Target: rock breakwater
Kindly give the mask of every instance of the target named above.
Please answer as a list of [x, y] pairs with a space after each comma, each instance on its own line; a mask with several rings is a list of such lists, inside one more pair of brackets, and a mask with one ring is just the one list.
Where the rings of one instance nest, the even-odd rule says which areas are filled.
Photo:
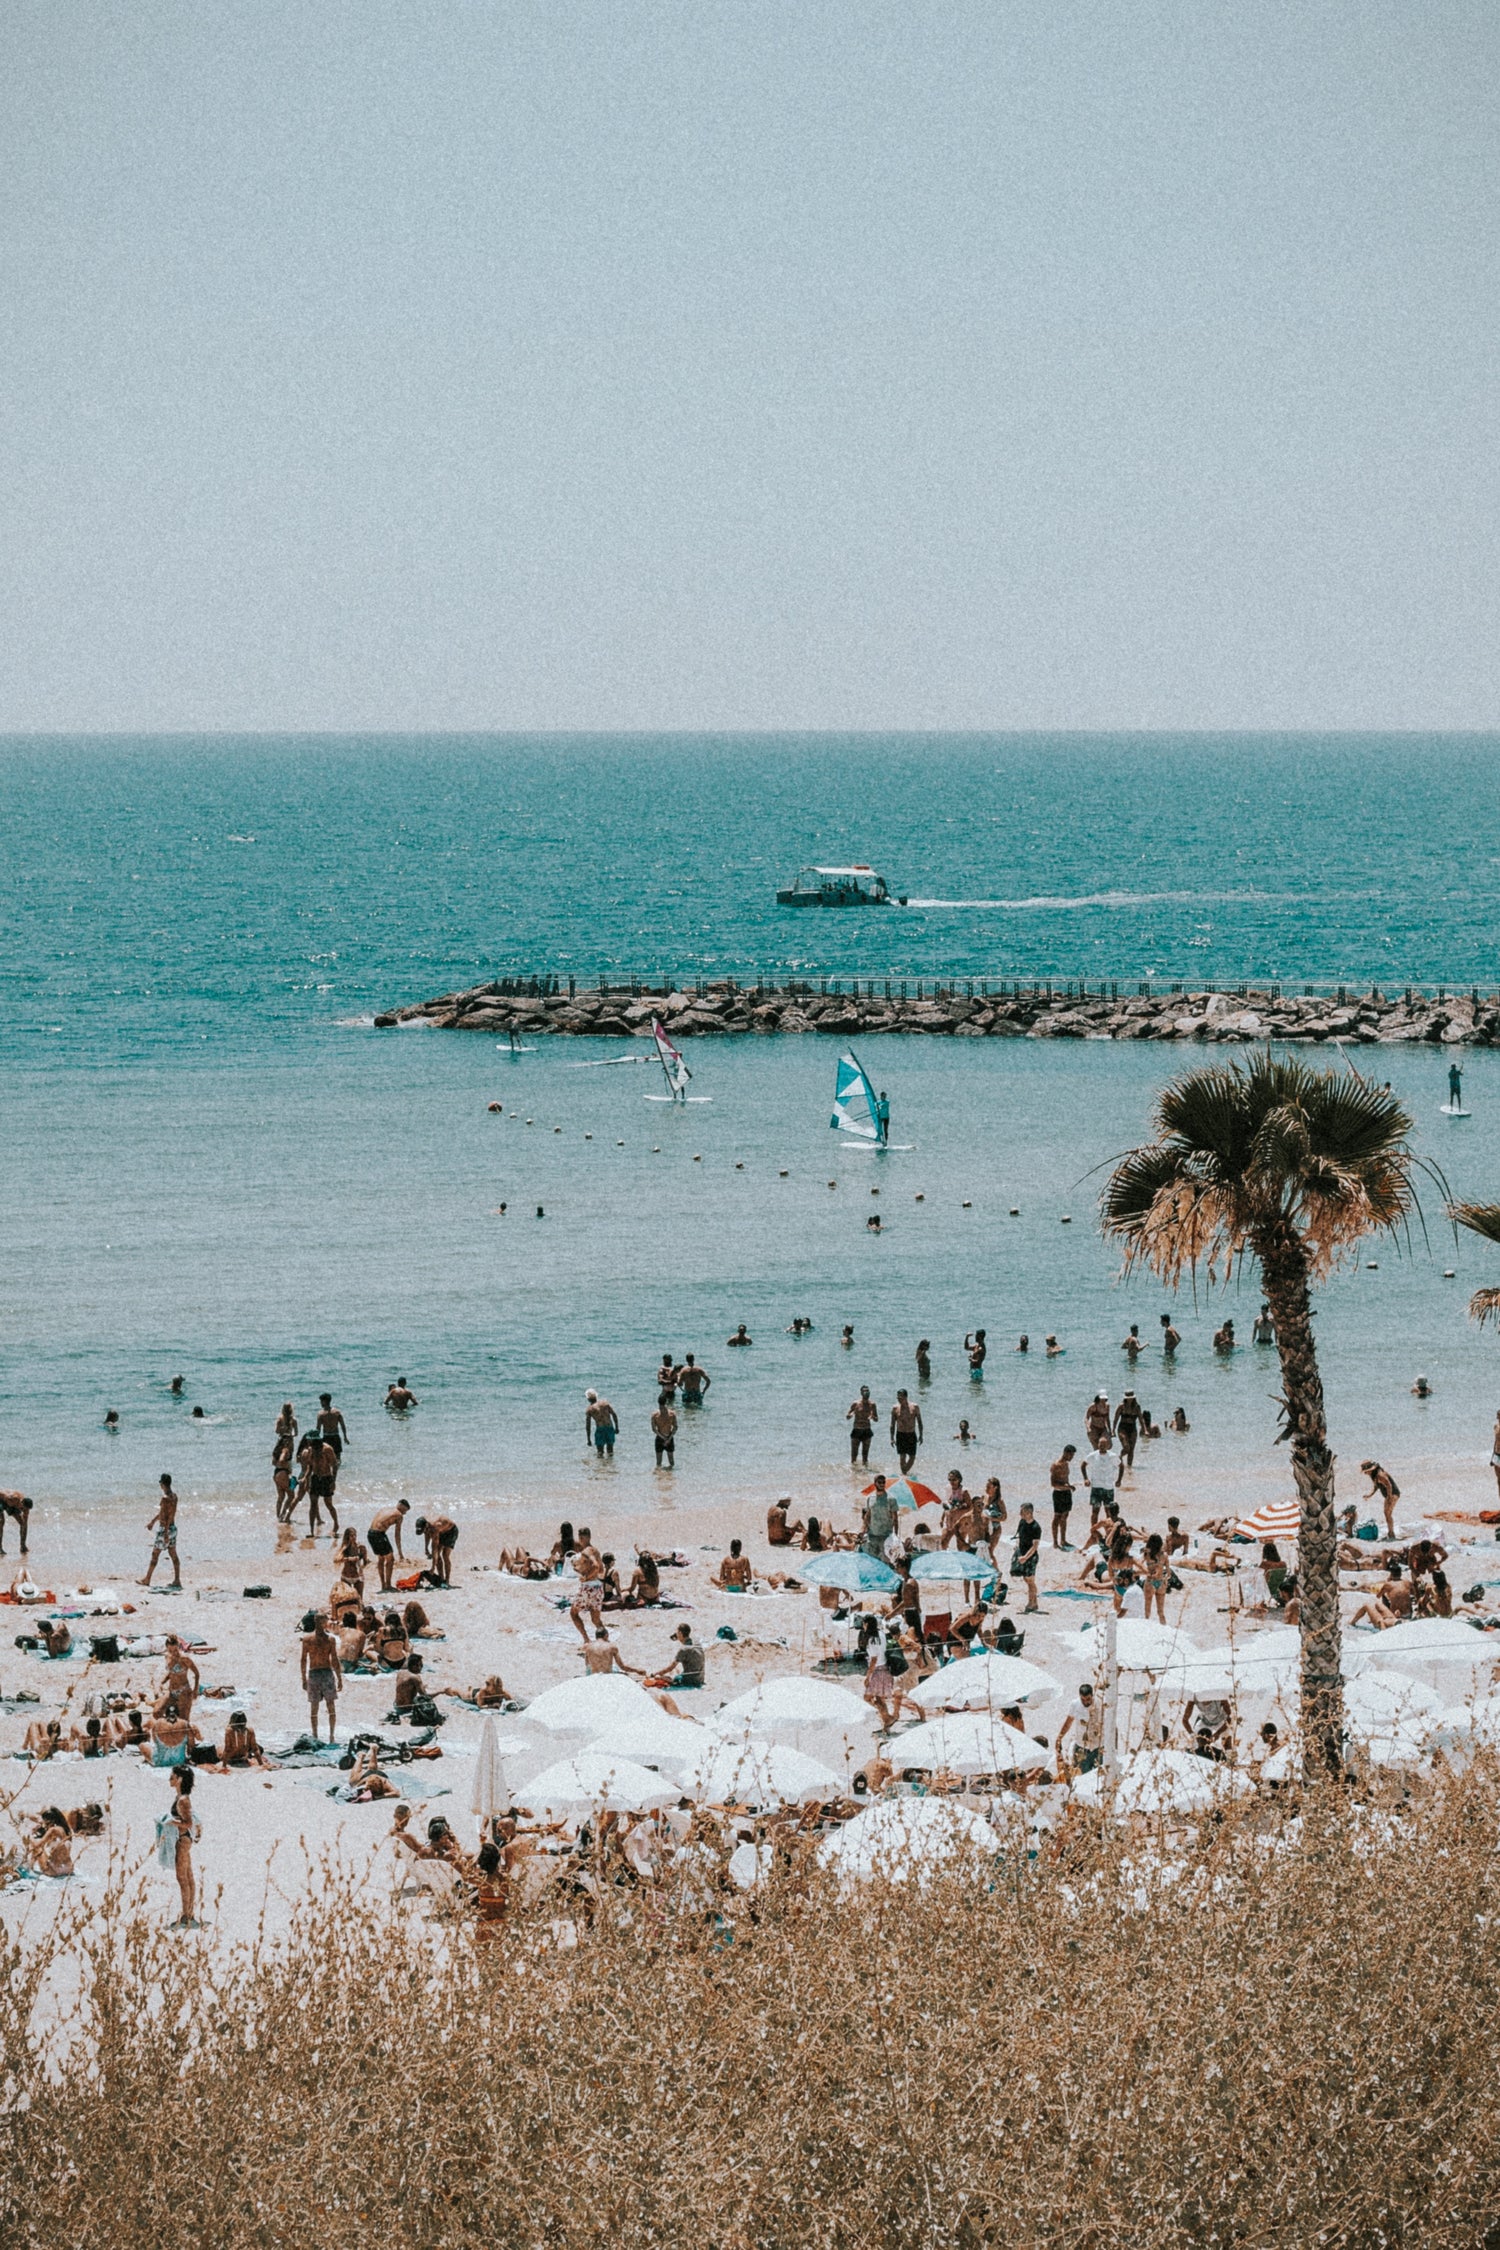
[[843, 1038], [881, 1033], [956, 1037], [1057, 1038], [1232, 1044], [1267, 1039], [1293, 1043], [1500, 1045], [1500, 995], [1305, 991], [1295, 997], [1280, 987], [1122, 992], [1118, 985], [1072, 986], [980, 981], [851, 980], [751, 986], [728, 980], [685, 986], [591, 986], [552, 978], [493, 981], [376, 1016], [379, 1029], [417, 1023], [458, 1031], [586, 1036], [643, 1036], [658, 1017], [674, 1039], [716, 1035], [825, 1033]]

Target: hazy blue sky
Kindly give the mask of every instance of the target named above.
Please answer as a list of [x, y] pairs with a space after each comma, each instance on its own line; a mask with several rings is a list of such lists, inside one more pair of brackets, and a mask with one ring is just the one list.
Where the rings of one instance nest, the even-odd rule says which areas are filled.
[[287, 0], [5, 0], [0, 21], [0, 728], [1487, 726], [1499, 721], [1500, 355], [1500, 7], [1429, 0], [901, 4]]

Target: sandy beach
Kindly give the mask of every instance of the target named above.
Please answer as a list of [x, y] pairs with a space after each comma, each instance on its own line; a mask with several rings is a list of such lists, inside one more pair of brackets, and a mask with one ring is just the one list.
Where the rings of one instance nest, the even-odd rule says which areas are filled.
[[[242, 1706], [263, 1743], [289, 1744], [308, 1722], [298, 1671], [302, 1614], [328, 1600], [334, 1541], [274, 1524], [267, 1500], [262, 1561], [203, 1551], [190, 1509], [183, 1511], [183, 1592], [111, 1580], [129, 1614], [72, 1622], [81, 1649], [91, 1632], [186, 1633], [196, 1642], [205, 1691], [193, 1715], [205, 1739], [220, 1739], [231, 1709]], [[741, 1537], [757, 1571], [796, 1569], [798, 1553], [767, 1546], [764, 1518], [774, 1487], [733, 1501], [598, 1518], [595, 1537], [629, 1569], [637, 1544], [686, 1558], [660, 1575], [672, 1608], [614, 1613], [607, 1620], [625, 1663], [644, 1671], [669, 1665], [674, 1627], [685, 1622], [708, 1653], [705, 1691], [680, 1703], [700, 1719], [763, 1678], [810, 1671], [851, 1646], [850, 1628], [831, 1623], [813, 1591], [730, 1595], [709, 1584], [732, 1537]], [[149, 1898], [165, 1917], [177, 1907], [172, 1878], [152, 1861], [155, 1819], [167, 1805], [170, 1778], [129, 1753], [92, 1761], [66, 1753], [33, 1767], [15, 1756], [31, 1719], [81, 1715], [89, 1693], [151, 1698], [163, 1674], [159, 1657], [92, 1665], [79, 1656], [54, 1662], [6, 1645], [43, 1613], [9, 1607], [0, 1658], [0, 1774], [14, 1825], [48, 1805], [104, 1804], [104, 1836], [80, 1848], [74, 1885], [21, 1884], [4, 1895], [2, 1911], [11, 1925], [101, 1884], [110, 1859], [143, 1871]], [[389, 1891], [391, 1803], [341, 1804], [329, 1795], [341, 1776], [320, 1766], [201, 1775], [196, 1800], [206, 1929], [212, 1938], [240, 1938], [294, 1914], [310, 1862], [332, 1853]], [[557, 1518], [475, 1513], [464, 1516], [450, 1590], [419, 1593], [440, 1639], [418, 1643], [431, 1685], [469, 1689], [496, 1672], [520, 1700], [583, 1673], [580, 1639], [566, 1612], [572, 1576], [532, 1584], [497, 1572], [501, 1544], [546, 1553], [557, 1534]], [[1025, 1654], [1061, 1681], [1066, 1692], [1027, 1709], [1027, 1730], [1053, 1741], [1077, 1683], [1095, 1669], [1070, 1640], [1108, 1601], [1078, 1588], [1079, 1555], [1055, 1552], [1044, 1529], [1037, 1617], [1022, 1618], [1023, 1586], [1013, 1579], [1006, 1608], [1025, 1631]], [[1178, 1514], [1185, 1528], [1256, 1505], [1270, 1478], [1200, 1474], [1190, 1443], [1163, 1438], [1145, 1447], [1121, 1496], [1130, 1522], [1148, 1533]], [[1500, 1584], [1500, 1551], [1490, 1528], [1439, 1520], [1492, 1505], [1487, 1472], [1433, 1463], [1421, 1481], [1423, 1510], [1402, 1500], [1397, 1533], [1442, 1537], [1456, 1594], [1487, 1578]], [[481, 1714], [443, 1698], [442, 1758], [394, 1769], [419, 1818], [441, 1811], [467, 1841]], [[1186, 1570], [1167, 1617], [1201, 1647], [1265, 1632], [1275, 1623], [1235, 1614], [1228, 1577]], [[576, 1745], [526, 1728], [524, 1715], [498, 1720], [517, 1799], [531, 1775]], [[337, 1706], [340, 1736], [381, 1726], [391, 1708], [392, 1677], [352, 1675]], [[1147, 1679], [1125, 1677], [1120, 1700], [1122, 1740], [1135, 1745], [1163, 1717], [1181, 1745], [1180, 1700], [1154, 1701]], [[1473, 1666], [1401, 1664], [1452, 1701], [1489, 1680], [1497, 1645], [1476, 1633]], [[30, 1563], [39, 1584], [62, 1595], [75, 1584], [65, 1539], [34, 1536]], [[857, 1524], [864, 1471], [847, 1470], [830, 1515], [839, 1528]], [[1266, 1714], [1296, 1715], [1265, 1695], [1242, 1704], [1242, 1742]], [[1235, 1598], [1254, 1599], [1256, 1549], [1244, 1547]], [[1378, 1647], [1378, 1634], [1346, 1632], [1346, 1652]], [[929, 1586], [924, 1607], [954, 1607], [944, 1586]], [[571, 1520], [586, 1523], [589, 1487], [579, 1484]], [[245, 1599], [246, 1583], [269, 1585], [270, 1599]], [[1342, 1600], [1346, 1622], [1361, 1597], [1350, 1590]]]

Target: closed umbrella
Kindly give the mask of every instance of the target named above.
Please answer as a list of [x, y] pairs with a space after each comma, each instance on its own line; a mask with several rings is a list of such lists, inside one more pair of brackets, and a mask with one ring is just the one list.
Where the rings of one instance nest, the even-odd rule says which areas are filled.
[[576, 1756], [547, 1767], [524, 1788], [525, 1804], [535, 1812], [570, 1818], [592, 1811], [649, 1811], [677, 1802], [683, 1790], [630, 1760], [585, 1750]]
[[830, 1587], [851, 1593], [893, 1591], [901, 1584], [898, 1574], [879, 1559], [856, 1549], [815, 1555], [799, 1568], [798, 1574], [804, 1583], [819, 1587]]
[[1043, 1700], [1062, 1691], [1062, 1683], [1040, 1667], [1022, 1658], [998, 1653], [984, 1653], [943, 1666], [920, 1683], [909, 1699], [925, 1710], [962, 1709], [998, 1711], [1015, 1704]]
[[486, 1714], [481, 1731], [471, 1801], [471, 1809], [482, 1833], [493, 1816], [505, 1809], [511, 1801], [494, 1717]]

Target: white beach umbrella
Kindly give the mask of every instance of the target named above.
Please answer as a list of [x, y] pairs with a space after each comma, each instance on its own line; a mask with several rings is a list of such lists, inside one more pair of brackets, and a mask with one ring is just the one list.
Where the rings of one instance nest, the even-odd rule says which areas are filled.
[[676, 1803], [682, 1792], [676, 1785], [628, 1759], [587, 1751], [548, 1767], [526, 1784], [522, 1792], [527, 1807], [534, 1811], [568, 1819], [592, 1810], [645, 1811]]
[[666, 1769], [674, 1775], [701, 1755], [708, 1737], [706, 1728], [690, 1720], [674, 1716], [648, 1701], [648, 1709], [626, 1712], [605, 1724], [587, 1745], [590, 1751], [605, 1755], [626, 1758], [644, 1765]]
[[1381, 1662], [1415, 1660], [1432, 1663], [1461, 1661], [1480, 1666], [1500, 1658], [1500, 1647], [1464, 1619], [1435, 1617], [1409, 1620], [1370, 1636], [1369, 1653]]
[[1372, 1765], [1389, 1768], [1405, 1768], [1419, 1764], [1429, 1755], [1434, 1745], [1429, 1730], [1420, 1724], [1402, 1721], [1394, 1724], [1385, 1731], [1370, 1735], [1362, 1741], [1363, 1753]]
[[480, 1735], [471, 1800], [471, 1810], [481, 1828], [497, 1813], [506, 1809], [511, 1801], [494, 1717], [486, 1714]]
[[903, 1731], [888, 1744], [887, 1756], [898, 1770], [947, 1771], [963, 1775], [1041, 1771], [1050, 1768], [1051, 1756], [1045, 1747], [987, 1710], [967, 1710], [942, 1714], [919, 1727]]
[[1074, 1796], [1085, 1804], [1111, 1804], [1116, 1814], [1189, 1814], [1209, 1810], [1229, 1798], [1249, 1794], [1255, 1785], [1245, 1772], [1180, 1750], [1162, 1749], [1135, 1754], [1123, 1760], [1113, 1795], [1100, 1768], [1080, 1778], [1074, 1785]]
[[878, 1715], [861, 1697], [834, 1682], [801, 1674], [777, 1675], [725, 1703], [710, 1723], [721, 1733], [750, 1731], [775, 1740], [778, 1727], [835, 1729], [870, 1734], [879, 1724]]
[[919, 1684], [910, 1699], [926, 1711], [972, 1709], [998, 1711], [1015, 1704], [1043, 1700], [1062, 1692], [1062, 1683], [1040, 1667], [1023, 1658], [994, 1653], [964, 1658], [940, 1668]]
[[706, 1804], [738, 1803], [758, 1807], [834, 1799], [844, 1794], [845, 1781], [829, 1767], [791, 1747], [763, 1741], [722, 1739], [707, 1742], [699, 1758], [683, 1771], [683, 1792]]
[[1418, 1722], [1435, 1717], [1444, 1709], [1445, 1698], [1434, 1688], [1406, 1673], [1374, 1668], [1344, 1682], [1344, 1705], [1351, 1727], [1381, 1730], [1397, 1722]]
[[[1191, 1638], [1180, 1630], [1143, 1619], [1121, 1618], [1116, 1622], [1116, 1659], [1120, 1670], [1158, 1672], [1197, 1657], [1201, 1653]], [[1105, 1627], [1102, 1619], [1093, 1621], [1077, 1634], [1059, 1636], [1065, 1647], [1091, 1665], [1101, 1661], [1105, 1646]]]
[[816, 1853], [821, 1864], [849, 1880], [919, 1880], [966, 1847], [993, 1853], [998, 1839], [988, 1825], [973, 1811], [939, 1798], [895, 1798], [882, 1800], [824, 1838]]
[[585, 1675], [545, 1689], [529, 1703], [522, 1717], [526, 1726], [538, 1726], [550, 1732], [594, 1734], [611, 1721], [661, 1708], [636, 1682], [616, 1673]]

